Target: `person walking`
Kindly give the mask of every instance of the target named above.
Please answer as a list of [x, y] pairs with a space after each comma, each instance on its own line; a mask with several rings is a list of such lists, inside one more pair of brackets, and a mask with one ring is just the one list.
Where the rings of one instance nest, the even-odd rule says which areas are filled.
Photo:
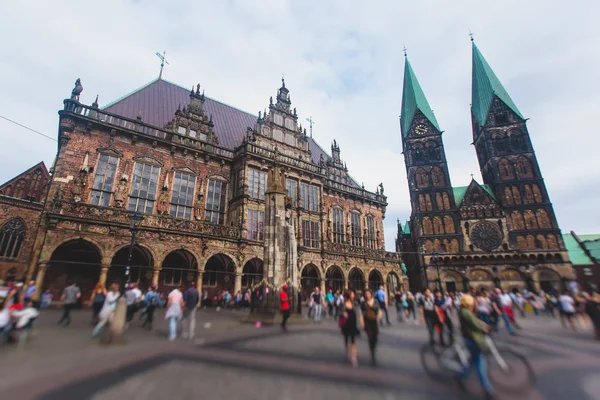
[[475, 301], [475, 305], [477, 313], [477, 317], [487, 325], [491, 324], [490, 323], [491, 305], [491, 301], [485, 288], [481, 288], [478, 292]]
[[559, 298], [560, 308], [560, 317], [563, 327], [566, 327], [565, 320], [566, 319], [573, 330], [577, 330], [574, 323], [574, 318], [576, 310], [574, 298], [570, 296], [568, 292], [564, 292]]
[[112, 283], [107, 294], [102, 308], [99, 314], [99, 322], [95, 327], [92, 333], [92, 337], [97, 337], [101, 332], [103, 327], [108, 323], [112, 322], [116, 308], [117, 302], [121, 295], [119, 291], [118, 292], [119, 287], [118, 283]]
[[37, 289], [35, 285], [35, 281], [31, 280], [25, 290], [24, 295], [24, 304], [28, 304], [32, 300], [34, 296], [37, 291]]
[[434, 293], [435, 298], [434, 302], [436, 310], [438, 317], [438, 328], [440, 331], [440, 337], [441, 345], [445, 346], [444, 334], [444, 330], [446, 329], [449, 337], [450, 344], [454, 343], [454, 335], [453, 324], [451, 319], [448, 313], [448, 309], [452, 307], [451, 302], [448, 297], [445, 297], [439, 289], [436, 289]]
[[356, 337], [360, 335], [360, 331], [358, 326], [361, 321], [360, 307], [356, 304], [354, 291], [349, 290], [344, 293], [344, 302], [341, 308], [341, 314], [337, 324], [341, 329], [344, 340], [345, 349], [347, 358], [354, 368], [358, 367], [356, 343], [355, 342]]
[[458, 375], [458, 382], [462, 390], [467, 392], [465, 384], [469, 373], [473, 366], [476, 368], [480, 382], [488, 399], [493, 398], [494, 390], [488, 378], [486, 360], [482, 353], [488, 349], [485, 340], [485, 335], [489, 327], [476, 317], [472, 312], [475, 302], [474, 298], [469, 295], [464, 295], [460, 301], [459, 320], [464, 344], [471, 356], [469, 360], [469, 364]]
[[412, 315], [412, 319], [417, 326], [419, 322], [416, 313], [416, 302], [415, 297], [412, 292], [408, 291], [406, 295], [407, 311], [407, 318], [411, 317]]
[[67, 327], [71, 322], [71, 318], [70, 314], [72, 310], [76, 305], [81, 296], [81, 291], [74, 280], [70, 285], [65, 288], [61, 297], [61, 301], [63, 301], [63, 314], [61, 318], [58, 322], [59, 325], [62, 324]]
[[400, 322], [404, 322], [405, 307], [403, 305], [403, 295], [400, 291], [396, 291], [394, 298], [397, 314], [397, 321]]
[[419, 304], [421, 311], [421, 316], [425, 323], [428, 331], [429, 337], [429, 342], [431, 346], [435, 345], [434, 332], [437, 328], [438, 330], [440, 345], [444, 345], [443, 334], [443, 327], [440, 323], [438, 315], [435, 309], [435, 299], [429, 288], [426, 288], [424, 291], [422, 296], [420, 296]]
[[[376, 297], [379, 302], [379, 304], [380, 308], [385, 316], [385, 319], [388, 326], [392, 325], [391, 324], [389, 320], [388, 309], [388, 301], [387, 294], [385, 291], [383, 286], [380, 286], [378, 291], [376, 293]], [[383, 327], [383, 317], [381, 320], [381, 324]]]
[[369, 288], [365, 292], [365, 301], [362, 305], [362, 309], [363, 325], [367, 335], [369, 347], [371, 355], [371, 363], [373, 366], [377, 366], [376, 359], [376, 352], [375, 352], [378, 339], [379, 327], [379, 321], [382, 317], [381, 309], [378, 301], [374, 299], [373, 293]]
[[106, 297], [107, 292], [104, 286], [101, 282], [98, 282], [92, 294], [88, 303], [92, 310], [92, 326], [98, 325], [99, 320], [99, 314], [104, 304]]
[[333, 294], [332, 289], [329, 289], [326, 296], [326, 304], [328, 316], [331, 318], [333, 318], [333, 314], [334, 298]]
[[[194, 282], [192, 282], [189, 287], [183, 295], [185, 304], [185, 308], [183, 318], [184, 323], [184, 327], [183, 338], [189, 337], [189, 339], [194, 339], [195, 334], [196, 316], [196, 312], [198, 307], [199, 301], [199, 293]], [[187, 330], [185, 327], [187, 324]]]
[[288, 293], [288, 285], [284, 284], [280, 293], [280, 309], [282, 316], [281, 328], [283, 332], [287, 333], [287, 322], [290, 316], [290, 305]]
[[600, 296], [596, 293], [589, 294], [585, 292], [582, 294], [585, 301], [585, 311], [591, 320], [593, 325], [596, 340], [600, 341]]
[[145, 306], [146, 304], [146, 309], [144, 314], [146, 318], [142, 324], [142, 328], [146, 328], [151, 331], [153, 327], [153, 321], [155, 310], [159, 306], [160, 302], [160, 297], [156, 291], [156, 286], [152, 285], [149, 290], [146, 294], [144, 298]]
[[181, 319], [183, 314], [183, 310], [185, 306], [182, 293], [179, 287], [174, 288], [168, 296], [167, 305], [166, 304], [167, 311], [165, 315], [165, 319], [169, 320], [169, 340], [172, 341], [176, 340], [178, 323]]
[[129, 284], [129, 288], [126, 292], [125, 295], [127, 303], [126, 321], [128, 325], [133, 319], [138, 308], [138, 302], [142, 295], [141, 289], [138, 289], [136, 284]]
[[319, 288], [315, 288], [311, 298], [312, 298], [314, 315], [314, 322], [316, 323], [320, 323], [322, 311], [323, 298], [321, 295], [320, 290]]

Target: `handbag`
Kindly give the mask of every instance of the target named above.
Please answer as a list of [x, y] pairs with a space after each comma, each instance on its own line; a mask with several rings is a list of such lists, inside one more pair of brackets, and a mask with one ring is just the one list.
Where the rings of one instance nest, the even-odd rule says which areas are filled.
[[346, 324], [347, 322], [347, 318], [343, 316], [340, 316], [338, 320], [338, 326], [339, 328], [343, 328]]

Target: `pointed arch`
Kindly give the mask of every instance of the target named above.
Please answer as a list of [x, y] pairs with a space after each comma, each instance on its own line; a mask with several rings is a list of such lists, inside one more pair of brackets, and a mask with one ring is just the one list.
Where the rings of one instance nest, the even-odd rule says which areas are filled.
[[541, 210], [537, 210], [536, 215], [539, 227], [539, 228], [543, 229], [547, 229], [552, 228], [550, 220], [548, 214], [546, 210], [540, 209]]
[[431, 198], [430, 194], [425, 194], [425, 198], [427, 211], [433, 211], [433, 207]]
[[369, 274], [368, 279], [369, 284], [368, 285], [371, 290], [375, 292], [376, 291], [381, 287], [379, 286], [383, 286], [383, 279], [382, 274], [376, 269], [372, 269]]
[[[137, 244], [133, 246], [131, 262], [129, 264], [130, 268], [129, 277], [130, 282], [139, 284], [142, 289], [146, 289], [152, 282], [152, 271], [154, 264], [154, 258], [150, 250], [144, 246]], [[111, 260], [111, 266], [108, 271], [107, 282], [120, 282], [126, 274], [130, 247], [128, 244], [119, 248], [114, 254]]]
[[517, 230], [521, 230], [525, 229], [525, 223], [523, 217], [519, 211], [513, 211], [511, 215], [512, 224], [514, 229]]
[[535, 241], [535, 237], [532, 235], [528, 235], [526, 236], [527, 248], [529, 250], [533, 250], [536, 248]]
[[13, 218], [4, 223], [0, 228], [0, 259], [15, 259], [18, 257], [23, 244], [26, 233], [26, 226], [24, 222], [21, 218]]
[[422, 220], [423, 228], [423, 234], [428, 235], [434, 234], [433, 233], [433, 227], [432, 223], [431, 218], [426, 216], [427, 217], [423, 217], [423, 222]]
[[433, 226], [434, 234], [438, 235], [443, 234], [444, 234], [444, 228], [442, 220], [442, 218], [438, 216], [435, 216], [433, 219]]
[[445, 191], [442, 196], [443, 197], [444, 209], [448, 210], [452, 207], [450, 205], [450, 200], [448, 195]]
[[538, 223], [536, 219], [536, 217], [533, 211], [531, 210], [525, 210], [524, 214], [524, 218], [525, 224], [526, 229], [538, 229]]
[[[161, 265], [161, 270], [159, 276], [159, 282], [161, 286], [174, 287], [183, 284], [187, 286], [188, 285], [196, 282], [198, 274], [198, 262], [194, 254], [187, 250], [183, 249], [179, 249], [172, 251], [166, 255]], [[151, 268], [146, 268], [146, 277], [140, 275], [140, 279], [150, 280], [153, 275], [147, 276], [151, 272]]]
[[449, 234], [455, 233], [455, 230], [454, 221], [452, 217], [448, 215], [444, 216], [444, 222], [445, 232]]
[[533, 194], [535, 203], [542, 203], [543, 201], [543, 197], [539, 187], [537, 184], [533, 184], [532, 187]]
[[419, 200], [419, 210], [422, 211], [426, 211], [426, 207], [425, 198], [423, 194], [419, 194], [418, 198]]
[[254, 257], [245, 263], [242, 272], [242, 278], [241, 283], [242, 287], [252, 287], [259, 283], [263, 280], [264, 274], [264, 265], [262, 260], [258, 257]]
[[349, 289], [356, 291], [362, 292], [365, 288], [365, 279], [363, 271], [359, 267], [355, 267], [350, 270], [348, 280], [348, 285]]
[[444, 206], [442, 196], [439, 192], [435, 194], [436, 204], [438, 210], [444, 210]]
[[544, 250], [548, 248], [547, 243], [547, 241], [544, 235], [540, 234], [536, 235], [535, 244], [536, 249], [542, 249]]
[[426, 170], [422, 168], [418, 168], [415, 175], [416, 187], [419, 188], [425, 188], [429, 187], [429, 175]]
[[526, 157], [522, 156], [520, 156], [517, 161], [516, 166], [517, 171], [519, 175], [519, 178], [533, 178], [533, 171], [531, 163]]
[[522, 200], [520, 191], [519, 191], [518, 187], [514, 186], [512, 186], [512, 191], [514, 200], [514, 204], [522, 204]]
[[524, 186], [525, 192], [524, 203], [526, 204], [530, 204], [535, 203], [535, 201], [531, 185], [526, 185]]
[[342, 292], [344, 287], [344, 275], [342, 269], [336, 265], [331, 265], [327, 270], [325, 275], [326, 277], [326, 285], [327, 289], [330, 289], [335, 292], [337, 291]]
[[441, 187], [445, 186], [445, 181], [444, 174], [440, 168], [436, 166], [432, 168], [431, 173], [432, 183], [434, 187]]
[[510, 187], [506, 186], [504, 190], [505, 194], [505, 198], [506, 204], [511, 205], [515, 204], [514, 203], [514, 197], [512, 193], [512, 191]]
[[513, 166], [511, 162], [507, 159], [503, 158], [498, 163], [498, 168], [500, 176], [502, 180], [510, 180], [515, 179], [515, 175]]

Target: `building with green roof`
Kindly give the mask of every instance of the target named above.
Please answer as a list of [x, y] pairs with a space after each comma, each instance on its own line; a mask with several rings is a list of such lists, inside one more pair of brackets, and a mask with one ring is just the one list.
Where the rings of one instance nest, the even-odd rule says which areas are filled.
[[[574, 238], [562, 235], [544, 181], [527, 128], [525, 118], [477, 46], [472, 42], [472, 71], [471, 111], [473, 131], [472, 138], [481, 171], [482, 182], [472, 178], [468, 186], [452, 186], [440, 125], [409, 60], [405, 58], [400, 125], [403, 150], [408, 180], [412, 213], [409, 221], [398, 226], [397, 251], [402, 252], [413, 289], [439, 286], [448, 291], [465, 290], [472, 286], [558, 290], [577, 277], [569, 260], [570, 256], [588, 263], [600, 248], [600, 242], [583, 240], [572, 246]], [[464, 137], [465, 146], [471, 139]]]

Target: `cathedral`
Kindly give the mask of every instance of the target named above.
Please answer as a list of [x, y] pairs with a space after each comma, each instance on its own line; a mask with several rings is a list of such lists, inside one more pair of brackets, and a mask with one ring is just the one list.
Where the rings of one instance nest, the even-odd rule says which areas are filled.
[[440, 287], [449, 292], [460, 291], [483, 286], [490, 288], [545, 290], [553, 289], [562, 290], [575, 276], [534, 150], [524, 117], [511, 98], [473, 41], [472, 46], [472, 98], [471, 102], [472, 138], [483, 180], [481, 184], [473, 178], [467, 187], [452, 186], [443, 141], [443, 132], [424, 94], [409, 61], [405, 59], [404, 79], [400, 122], [404, 157], [409, 187], [412, 214], [405, 224], [398, 222], [397, 251], [402, 252], [413, 289]]
[[[195, 282], [200, 290], [233, 292], [267, 283], [276, 290], [285, 282], [306, 294], [314, 288], [338, 290], [385, 286], [390, 291], [408, 288], [399, 253], [385, 251], [383, 224], [387, 203], [383, 183], [371, 192], [351, 178], [337, 141], [333, 142], [330, 155], [302, 127], [284, 79], [264, 110], [252, 115], [206, 96], [199, 84], [187, 89], [161, 78], [157, 79], [102, 108], [97, 97], [90, 106], [80, 101], [84, 86], [79, 78], [59, 115], [57, 156], [50, 171], [40, 164], [0, 186], [0, 278], [36, 280], [38, 288], [59, 294], [69, 281], [76, 281], [86, 297], [96, 284], [127, 280], [138, 284], [144, 289], [154, 283], [163, 292], [177, 285]], [[293, 264], [285, 277], [273, 280], [273, 270], [266, 262], [281, 264], [286, 249], [276, 228], [284, 222], [295, 242]]]

